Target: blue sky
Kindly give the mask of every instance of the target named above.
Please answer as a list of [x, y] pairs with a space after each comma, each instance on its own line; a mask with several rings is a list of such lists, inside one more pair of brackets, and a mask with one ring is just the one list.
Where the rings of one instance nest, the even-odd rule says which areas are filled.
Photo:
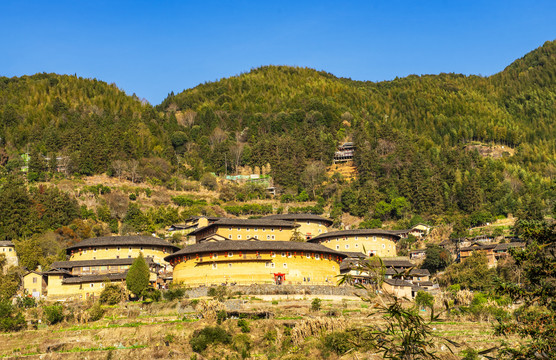
[[0, 75], [9, 77], [44, 72], [78, 75], [114, 83], [129, 94], [135, 93], [153, 104], [159, 104], [171, 90], [176, 93], [201, 83], [235, 75], [263, 65], [273, 64], [309, 67], [358, 80], [382, 81], [413, 74], [434, 74], [442, 72], [489, 75], [502, 70], [513, 61], [547, 41], [556, 39], [556, 1], [395, 1], [240, 1], [49, 1], [1, 0], [0, 8]]

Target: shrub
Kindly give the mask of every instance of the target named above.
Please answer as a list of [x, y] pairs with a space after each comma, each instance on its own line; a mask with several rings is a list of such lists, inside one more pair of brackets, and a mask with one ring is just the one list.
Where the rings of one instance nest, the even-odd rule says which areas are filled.
[[101, 304], [100, 302], [96, 302], [89, 310], [90, 320], [94, 322], [95, 321], [97, 321], [103, 318], [104, 314], [104, 309], [102, 309]]
[[315, 298], [311, 303], [311, 310], [313, 311], [317, 311], [321, 309], [322, 300], [318, 298]]
[[251, 340], [248, 335], [244, 334], [240, 334], [236, 336], [234, 336], [232, 343], [232, 348], [236, 351], [241, 354], [242, 359], [246, 359], [250, 356], [250, 352], [252, 345]]
[[218, 186], [218, 184], [215, 176], [209, 173], [205, 173], [202, 177], [200, 181], [202, 186], [203, 186], [209, 190], [216, 190]]
[[120, 286], [113, 284], [106, 284], [104, 290], [101, 292], [99, 301], [103, 304], [112, 305], [118, 304], [123, 298], [122, 289]]
[[351, 341], [352, 335], [347, 332], [333, 332], [326, 335], [322, 340], [324, 348], [339, 355], [343, 355], [355, 347]]
[[181, 298], [185, 295], [185, 289], [183, 288], [173, 288], [175, 289], [170, 289], [164, 292], [163, 295], [165, 299], [170, 301]]
[[30, 308], [35, 307], [37, 306], [36, 301], [34, 297], [27, 296], [17, 297], [17, 307], [22, 308]]
[[129, 199], [133, 201], [135, 201], [137, 199], [137, 195], [135, 193], [131, 193], [130, 195], [129, 193]]
[[143, 291], [141, 294], [145, 300], [151, 300], [157, 302], [161, 299], [162, 296], [160, 290], [156, 289], [152, 287], [149, 287], [144, 290]]
[[218, 326], [212, 327], [208, 326], [204, 328], [195, 331], [192, 336], [189, 342], [191, 346], [193, 351], [199, 353], [205, 350], [209, 345], [218, 343], [225, 344], [230, 344], [232, 338], [230, 334], [222, 328]]
[[49, 324], [55, 324], [61, 322], [64, 318], [62, 305], [52, 305], [50, 306], [45, 306], [43, 307], [43, 311], [45, 318], [46, 322]]
[[227, 290], [225, 286], [219, 286], [217, 287], [212, 287], [208, 290], [207, 295], [212, 297], [217, 300], [221, 302], [223, 302], [227, 294]]
[[216, 313], [217, 318], [217, 324], [220, 324], [227, 319], [227, 312], [224, 310], [221, 310]]
[[25, 319], [20, 311], [16, 311], [13, 305], [8, 301], [0, 301], [0, 331], [5, 332], [18, 331], [26, 327], [26, 323]]
[[239, 319], [237, 323], [238, 327], [240, 327], [241, 331], [244, 333], [249, 333], [250, 331], [249, 323], [247, 320], [243, 319]]

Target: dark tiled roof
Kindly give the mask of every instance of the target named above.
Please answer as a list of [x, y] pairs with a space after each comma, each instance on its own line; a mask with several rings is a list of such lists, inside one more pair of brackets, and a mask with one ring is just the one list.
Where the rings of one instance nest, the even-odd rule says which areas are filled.
[[354, 229], [352, 230], [344, 230], [334, 231], [326, 233], [321, 234], [307, 241], [310, 242], [319, 242], [325, 239], [332, 238], [347, 236], [359, 236], [382, 235], [389, 235], [395, 237], [397, 241], [401, 236], [390, 231], [379, 229]]
[[[407, 275], [412, 276], [430, 276], [430, 273], [428, 269], [418, 269], [412, 268]], [[404, 270], [398, 270], [394, 268], [388, 268], [385, 272], [386, 275], [391, 275], [404, 274]]]
[[15, 246], [13, 242], [11, 241], [0, 241], [0, 247], [13, 247]]
[[[131, 265], [136, 258], [122, 258], [120, 259], [105, 259], [87, 260], [65, 261], [60, 261], [52, 263], [51, 268], [62, 269], [78, 267], [100, 266], [107, 265]], [[153, 263], [152, 257], [145, 257], [145, 262], [149, 265]]]
[[427, 287], [433, 286], [433, 282], [431, 281], [422, 281], [417, 283], [416, 284], [416, 285], [421, 286], [429, 286]]
[[127, 272], [122, 273], [110, 274], [97, 275], [93, 275], [79, 276], [65, 278], [62, 282], [64, 284], [75, 284], [93, 282], [103, 282], [108, 280], [110, 281], [125, 280]]
[[316, 215], [312, 214], [308, 214], [302, 213], [304, 214], [279, 214], [266, 216], [261, 219], [271, 219], [276, 220], [293, 221], [297, 220], [306, 221], [315, 221], [324, 222], [328, 224], [327, 226], [332, 225], [333, 221], [329, 219]]
[[361, 259], [362, 258], [367, 258], [367, 255], [361, 252], [341, 252], [344, 254], [349, 258]]
[[409, 268], [415, 266], [413, 263], [408, 260], [394, 259], [383, 258], [382, 260], [385, 267], [389, 268], [390, 267], [399, 268], [403, 267], [404, 268]]
[[517, 247], [521, 247], [521, 248], [525, 247], [525, 243], [521, 242], [514, 242], [510, 243], [503, 243], [497, 244], [494, 250], [497, 251], [503, 251], [507, 250], [511, 248]]
[[66, 250], [68, 250], [90, 247], [117, 246], [139, 245], [142, 246], [159, 246], [168, 247], [174, 250], [179, 250], [178, 247], [162, 239], [151, 236], [129, 235], [131, 236], [113, 236], [93, 238], [84, 240], [67, 248]]
[[203, 242], [187, 246], [183, 249], [166, 257], [165, 260], [168, 261], [176, 256], [214, 252], [239, 251], [293, 251], [316, 252], [330, 254], [344, 258], [344, 254], [328, 248], [322, 245], [303, 242], [285, 241], [269, 241], [247, 240], [225, 240], [221, 241], [215, 241]]
[[413, 230], [411, 229], [405, 229], [403, 230], [390, 230], [391, 233], [398, 234], [406, 234]]
[[193, 235], [215, 226], [241, 226], [264, 227], [275, 227], [294, 228], [300, 226], [289, 221], [266, 219], [261, 218], [259, 219], [241, 219], [223, 218], [204, 227], [195, 230], [189, 233], [189, 235]]
[[459, 250], [461, 251], [465, 251], [482, 250], [486, 250], [493, 249], [497, 247], [497, 244], [490, 244], [486, 245], [477, 245], [468, 247], [464, 247]]
[[[347, 258], [342, 261], [340, 268], [340, 270], [344, 270], [348, 269], [355, 268], [360, 265], [365, 266], [365, 262], [367, 264], [373, 263], [371, 264], [379, 268], [380, 264], [379, 257], [375, 257], [371, 258], [367, 258], [364, 260], [352, 258]], [[406, 260], [392, 259], [382, 258], [382, 263], [386, 269], [395, 268], [410, 268], [414, 266], [410, 261]]]
[[415, 286], [411, 283], [407, 281], [399, 279], [385, 279], [384, 282], [390, 285], [395, 286], [412, 287]]
[[71, 275], [71, 273], [69, 271], [57, 268], [55, 268], [42, 273], [44, 274], [42, 275]]

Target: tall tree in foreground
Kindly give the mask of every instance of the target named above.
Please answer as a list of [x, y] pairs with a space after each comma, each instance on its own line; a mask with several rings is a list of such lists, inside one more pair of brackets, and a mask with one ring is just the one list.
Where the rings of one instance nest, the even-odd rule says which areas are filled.
[[128, 271], [126, 278], [126, 283], [128, 290], [132, 292], [135, 296], [140, 297], [143, 292], [149, 285], [149, 274], [150, 276], [148, 265], [147, 265], [142, 253], [141, 252], [137, 258], [134, 261]]

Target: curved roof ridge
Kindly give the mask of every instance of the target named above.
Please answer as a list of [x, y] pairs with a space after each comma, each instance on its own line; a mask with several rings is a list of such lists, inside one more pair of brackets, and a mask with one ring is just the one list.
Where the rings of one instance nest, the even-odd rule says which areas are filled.
[[331, 254], [345, 259], [346, 255], [340, 252], [333, 250], [322, 245], [305, 242], [283, 241], [261, 241], [239, 240], [222, 240], [224, 241], [203, 242], [187, 246], [181, 250], [165, 257], [166, 261], [176, 256], [200, 253], [209, 252], [224, 251], [310, 251]]
[[167, 241], [157, 237], [141, 235], [127, 235], [125, 236], [108, 236], [85, 239], [77, 243], [66, 248], [66, 250], [76, 249], [84, 247], [108, 246], [129, 245], [159, 246], [170, 247], [175, 251], [180, 249], [176, 245], [172, 244]]
[[398, 238], [402, 238], [397, 234], [389, 230], [377, 229], [354, 229], [350, 230], [343, 230], [333, 231], [321, 234], [307, 241], [316, 242], [322, 239], [341, 236], [362, 235], [390, 235]]

